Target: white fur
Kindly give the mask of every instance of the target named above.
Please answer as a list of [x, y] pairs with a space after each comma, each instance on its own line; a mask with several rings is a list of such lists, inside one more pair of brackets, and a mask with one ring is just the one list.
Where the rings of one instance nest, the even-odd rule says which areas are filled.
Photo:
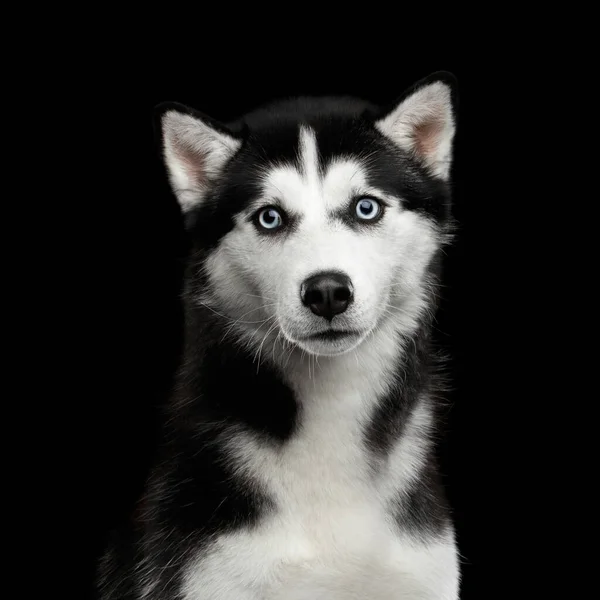
[[255, 529], [237, 532], [220, 538], [209, 553], [190, 567], [186, 577], [184, 598], [191, 600], [207, 597], [222, 600], [237, 598], [299, 599], [412, 598], [455, 600], [457, 596], [458, 574], [451, 530], [440, 540], [421, 541], [400, 535], [388, 514], [392, 499], [409, 491], [423, 464], [424, 454], [429, 442], [427, 433], [431, 416], [427, 402], [423, 402], [406, 425], [406, 434], [393, 449], [388, 462], [374, 469], [365, 450], [362, 434], [377, 395], [384, 394], [390, 384], [389, 365], [402, 349], [396, 337], [383, 328], [370, 336], [354, 354], [320, 358], [317, 365], [290, 369], [295, 375], [290, 381], [302, 407], [301, 431], [280, 450], [247, 432], [228, 439], [229, 453], [238, 469], [260, 483], [275, 501], [276, 509]]
[[[284, 341], [315, 355], [350, 351], [357, 346], [388, 316], [392, 316], [401, 329], [411, 328], [422, 309], [423, 273], [439, 240], [430, 222], [413, 212], [402, 210], [402, 201], [368, 185], [364, 166], [356, 160], [342, 159], [330, 165], [323, 177], [318, 176], [314, 133], [307, 129], [302, 129], [303, 174], [290, 165], [275, 168], [264, 174], [263, 197], [238, 218], [235, 230], [225, 237], [207, 262], [207, 271], [216, 295], [199, 299], [236, 321], [236, 330], [246, 326], [250, 343], [256, 346], [264, 342], [264, 350], [269, 348], [273, 338], [277, 338], [281, 352]], [[307, 344], [302, 337], [323, 330], [323, 319], [308, 313], [301, 302], [299, 290], [303, 281], [317, 271], [336, 270], [345, 272], [352, 280], [355, 298], [348, 310], [335, 318], [335, 327], [361, 331], [360, 336], [334, 346], [315, 341]], [[389, 203], [385, 215], [377, 227], [357, 232], [330, 216], [342, 207], [351, 210], [350, 201], [355, 194], [373, 195]], [[259, 234], [247, 217], [260, 206], [276, 204], [298, 218], [299, 223], [292, 236], [276, 238]]]
[[240, 146], [240, 142], [232, 137], [217, 131], [198, 118], [170, 109], [162, 117], [164, 148], [164, 157], [171, 184], [183, 211], [187, 212], [201, 201], [209, 183]]
[[[452, 142], [455, 134], [455, 125], [451, 97], [451, 91], [447, 84], [437, 81], [417, 90], [403, 101], [389, 114], [376, 124], [381, 132], [407, 151], [417, 153], [431, 169], [432, 173], [444, 179], [448, 179], [451, 163]], [[419, 132], [428, 127], [426, 149], [419, 145]]]
[[[301, 131], [302, 174], [292, 167], [278, 167], [264, 174], [263, 197], [248, 212], [275, 203], [298, 218], [298, 228], [288, 237], [261, 236], [243, 214], [212, 255], [206, 267], [215, 295], [198, 298], [231, 320], [231, 333], [245, 326], [244, 340], [257, 350], [257, 368], [267, 359], [278, 365], [300, 404], [299, 430], [282, 448], [244, 430], [221, 440], [234, 467], [257, 482], [275, 502], [275, 509], [256, 527], [219, 537], [187, 569], [183, 588], [185, 600], [309, 600], [392, 599], [455, 600], [458, 596], [458, 569], [452, 529], [437, 539], [414, 539], [399, 531], [390, 512], [393, 501], [406, 494], [421, 471], [429, 445], [430, 409], [428, 398], [422, 398], [388, 457], [376, 465], [365, 450], [363, 433], [379, 398], [390, 389], [393, 365], [405, 349], [399, 333], [411, 334], [426, 306], [424, 272], [439, 239], [429, 222], [402, 208], [402, 201], [369, 187], [362, 163], [348, 159], [337, 161], [321, 176], [318, 171], [315, 138], [309, 128]], [[310, 314], [301, 304], [299, 289], [303, 280], [316, 271], [333, 269], [345, 271], [353, 282], [356, 300], [338, 321], [363, 332], [358, 341], [329, 353], [320, 346], [297, 341], [305, 333], [322, 329], [322, 319]], [[348, 205], [356, 193], [373, 194], [390, 204], [378, 228], [353, 231], [331, 218], [332, 212]]]

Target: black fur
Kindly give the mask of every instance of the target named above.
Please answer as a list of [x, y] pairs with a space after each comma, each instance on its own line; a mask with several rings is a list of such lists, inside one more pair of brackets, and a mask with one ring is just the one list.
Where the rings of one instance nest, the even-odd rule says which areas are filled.
[[[403, 196], [408, 210], [422, 211], [442, 229], [448, 224], [450, 199], [448, 186], [429, 176], [422, 165], [395, 147], [374, 128], [374, 120], [385, 112], [361, 100], [345, 98], [303, 99], [282, 102], [254, 112], [229, 125], [218, 124], [188, 108], [182, 109], [211, 123], [217, 129], [242, 141], [241, 148], [226, 165], [226, 175], [215, 181], [207, 199], [186, 217], [190, 246], [185, 295], [186, 329], [182, 364], [165, 419], [164, 441], [158, 462], [151, 475], [138, 512], [132, 522], [114, 533], [112, 543], [99, 570], [99, 587], [102, 600], [133, 599], [151, 575], [159, 578], [147, 600], [176, 599], [183, 563], [195, 552], [210, 544], [216, 533], [259, 523], [262, 515], [273, 508], [272, 500], [254, 483], [233, 472], [221, 452], [219, 437], [224, 431], [249, 428], [274, 445], [283, 444], [294, 435], [302, 415], [294, 395], [278, 374], [265, 363], [258, 373], [250, 353], [223, 339], [224, 321], [210, 310], [187, 300], [206, 284], [202, 268], [211, 251], [233, 227], [233, 218], [258, 196], [260, 169], [267, 164], [298, 163], [298, 122], [308, 123], [315, 130], [322, 169], [339, 154], [366, 156], [373, 185]], [[385, 456], [393, 440], [397, 438], [420, 393], [435, 385], [430, 360], [429, 320], [423, 320], [421, 331], [407, 342], [408, 353], [397, 367], [399, 377], [392, 393], [380, 400], [364, 438], [366, 447], [378, 458]], [[425, 534], [439, 532], [447, 523], [447, 514], [433, 459], [408, 500], [398, 501], [396, 512], [399, 525]], [[158, 117], [167, 109], [173, 104], [161, 106]]]
[[445, 531], [450, 522], [450, 509], [437, 465], [436, 456], [430, 455], [418, 480], [405, 497], [397, 497], [396, 502], [395, 518], [400, 531], [407, 531], [418, 537], [434, 537]]
[[423, 165], [398, 148], [375, 128], [375, 120], [384, 114], [368, 102], [351, 98], [326, 98], [300, 98], [274, 104], [265, 109], [260, 109], [228, 125], [216, 125], [204, 115], [172, 103], [159, 106], [157, 122], [164, 112], [173, 107], [194, 115], [231, 136], [242, 141], [242, 147], [232, 158], [227, 166], [227, 176], [216, 182], [214, 188], [202, 205], [186, 216], [193, 239], [206, 250], [214, 248], [220, 239], [232, 229], [234, 215], [244, 210], [259, 194], [260, 175], [265, 166], [287, 164], [300, 168], [298, 144], [299, 140], [298, 122], [306, 123], [315, 131], [321, 168], [325, 169], [333, 159], [342, 155], [363, 157], [366, 161], [371, 185], [403, 197], [406, 208], [424, 213], [439, 223], [443, 223], [450, 218], [450, 195], [447, 186], [442, 182], [429, 176]]

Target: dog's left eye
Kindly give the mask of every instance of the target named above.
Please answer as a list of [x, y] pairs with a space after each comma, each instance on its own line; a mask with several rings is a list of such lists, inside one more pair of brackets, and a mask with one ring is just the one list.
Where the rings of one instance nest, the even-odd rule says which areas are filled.
[[371, 221], [377, 219], [380, 215], [382, 211], [381, 204], [376, 200], [369, 198], [361, 198], [356, 204], [355, 211], [356, 209], [356, 214], [360, 220], [367, 221]]
[[272, 207], [268, 207], [259, 211], [257, 218], [258, 225], [263, 229], [272, 231], [277, 229], [283, 225], [283, 219], [281, 213], [276, 209]]

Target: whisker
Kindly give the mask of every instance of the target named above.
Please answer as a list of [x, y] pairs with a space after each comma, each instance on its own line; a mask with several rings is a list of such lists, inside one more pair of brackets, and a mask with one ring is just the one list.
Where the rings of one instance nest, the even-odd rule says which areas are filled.
[[[260, 324], [259, 325], [258, 329], [259, 329], [266, 323], [275, 318], [276, 318], [276, 315], [272, 315], [271, 317], [268, 317], [260, 321], [244, 321], [244, 323]], [[226, 337], [228, 335], [233, 331], [234, 325], [237, 323], [233, 323], [229, 325], [228, 325], [222, 338], [221, 341], [223, 341]]]
[[234, 325], [238, 323], [253, 324], [261, 322], [262, 321], [242, 321], [241, 319], [245, 316], [251, 313], [274, 305], [276, 303], [269, 303], [253, 309], [243, 314], [237, 319], [233, 322], [233, 326]]
[[257, 298], [264, 300], [269, 300], [273, 301], [274, 299], [264, 296], [246, 293], [242, 293], [240, 294], [246, 296], [250, 297]]
[[219, 316], [229, 322], [235, 324], [240, 322], [245, 323], [251, 324], [260, 322], [262, 321], [241, 321], [242, 318], [248, 314], [275, 304], [276, 303], [268, 303], [259, 307], [253, 309], [245, 313], [240, 317], [238, 319], [234, 319], [217, 311], [208, 304], [204, 302], [199, 302], [198, 304], [208, 309], [215, 314]]
[[[260, 368], [261, 360], [260, 361], [261, 357], [262, 348], [268, 336], [272, 330], [276, 327], [277, 327], [277, 321], [275, 321], [267, 331], [264, 337], [263, 338], [258, 350], [258, 354], [257, 375], [258, 373]], [[256, 354], [255, 357], [256, 359]]]

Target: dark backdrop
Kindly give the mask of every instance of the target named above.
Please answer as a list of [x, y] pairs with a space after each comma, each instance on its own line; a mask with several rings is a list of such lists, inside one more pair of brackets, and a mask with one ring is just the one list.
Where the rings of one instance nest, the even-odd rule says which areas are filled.
[[[74, 556], [87, 586], [108, 527], [127, 516], [141, 488], [152, 456], [156, 431], [156, 408], [163, 402], [171, 380], [180, 338], [180, 315], [177, 295], [181, 270], [181, 225], [177, 206], [169, 190], [155, 148], [152, 127], [152, 108], [164, 99], [186, 103], [221, 120], [234, 117], [270, 98], [296, 94], [355, 94], [377, 102], [389, 102], [416, 80], [438, 69], [450, 70], [458, 77], [460, 97], [454, 168], [454, 213], [459, 225], [457, 239], [446, 258], [443, 303], [438, 319], [438, 339], [449, 352], [452, 387], [444, 440], [439, 449], [446, 483], [454, 514], [463, 562], [463, 599], [489, 597], [484, 592], [490, 566], [487, 541], [493, 527], [490, 476], [497, 476], [497, 437], [505, 419], [498, 408], [496, 379], [488, 372], [492, 353], [502, 334], [491, 327], [485, 301], [493, 299], [498, 287], [489, 285], [490, 237], [494, 235], [494, 187], [498, 174], [490, 158], [491, 150], [491, 105], [498, 104], [503, 88], [484, 84], [479, 71], [440, 57], [427, 63], [401, 62], [387, 55], [378, 62], [358, 63], [338, 52], [327, 60], [287, 62], [270, 53], [251, 53], [244, 59], [199, 62], [193, 66], [177, 69], [177, 56], [114, 60], [99, 67], [91, 92], [93, 107], [82, 94], [83, 113], [89, 110], [84, 138], [93, 140], [93, 149], [81, 147], [87, 167], [85, 192], [93, 199], [92, 227], [85, 231], [84, 252], [93, 257], [93, 308], [81, 323], [86, 347], [86, 395], [77, 411], [81, 426], [72, 467], [79, 491], [70, 500], [81, 516]], [[83, 272], [73, 264], [74, 278]]]

